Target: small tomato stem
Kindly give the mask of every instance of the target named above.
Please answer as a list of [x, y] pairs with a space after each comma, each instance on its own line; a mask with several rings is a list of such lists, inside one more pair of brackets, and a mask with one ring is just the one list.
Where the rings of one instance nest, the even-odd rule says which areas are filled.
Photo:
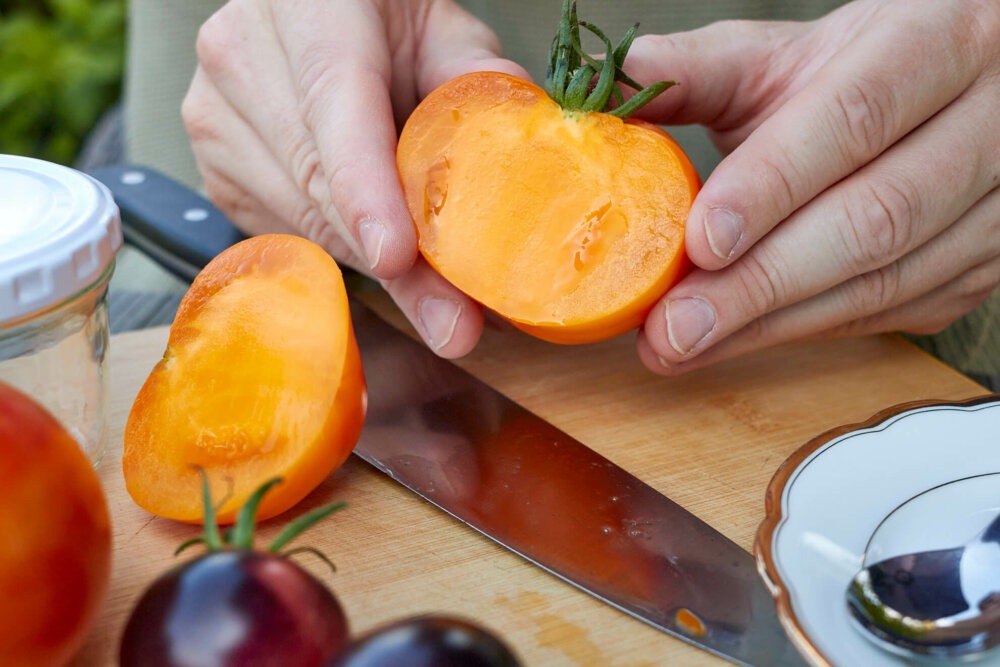
[[255, 491], [240, 509], [235, 525], [227, 541], [231, 547], [250, 550], [253, 546], [253, 540], [257, 510], [264, 495], [275, 485], [282, 482], [282, 478], [276, 477], [267, 481]]
[[[257, 512], [262, 499], [270, 489], [284, 480], [280, 477], [273, 477], [257, 488], [240, 509], [234, 525], [221, 534], [216, 517], [217, 511], [212, 502], [208, 475], [202, 467], [196, 467], [202, 479], [204, 522], [203, 534], [185, 541], [175, 550], [175, 556], [196, 544], [203, 544], [208, 552], [220, 551], [225, 548], [248, 551], [253, 550]], [[300, 516], [284, 528], [269, 546], [269, 551], [276, 554], [289, 542], [321, 519], [347, 506], [345, 502], [335, 502], [314, 509]], [[332, 563], [320, 552], [310, 547], [302, 547], [293, 551], [309, 551], [316, 554], [332, 567]]]
[[[551, 98], [565, 109], [602, 112], [626, 119], [677, 82], [662, 80], [644, 88], [621, 69], [638, 30], [638, 22], [630, 28], [616, 47], [598, 27], [578, 19], [575, 0], [563, 0], [559, 29], [550, 48], [549, 65], [544, 88]], [[598, 60], [584, 52], [580, 38], [580, 27], [585, 28], [598, 37], [605, 45], [606, 54], [603, 60]], [[624, 85], [637, 91], [628, 101], [623, 102], [624, 97], [619, 86]]]

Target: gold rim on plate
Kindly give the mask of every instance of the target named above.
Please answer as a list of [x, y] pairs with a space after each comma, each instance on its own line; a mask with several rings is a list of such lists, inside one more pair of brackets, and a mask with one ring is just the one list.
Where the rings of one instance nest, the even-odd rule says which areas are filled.
[[779, 573], [772, 549], [775, 533], [786, 518], [782, 512], [782, 500], [789, 480], [815, 452], [834, 440], [855, 431], [870, 429], [901, 414], [933, 407], [949, 406], [963, 408], [1000, 401], [1000, 394], [991, 393], [963, 401], [945, 400], [918, 400], [898, 404], [882, 410], [865, 421], [833, 428], [811, 439], [793, 453], [779, 466], [768, 485], [765, 497], [765, 517], [758, 528], [754, 543], [754, 553], [759, 571], [774, 598], [779, 619], [791, 641], [808, 662], [819, 667], [831, 667], [832, 662], [810, 639], [792, 607], [789, 589]]

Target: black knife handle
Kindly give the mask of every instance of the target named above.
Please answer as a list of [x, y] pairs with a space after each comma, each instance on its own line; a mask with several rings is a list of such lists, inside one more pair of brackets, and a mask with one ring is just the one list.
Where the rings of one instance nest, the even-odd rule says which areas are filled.
[[109, 188], [120, 209], [125, 240], [145, 252], [154, 260], [179, 277], [190, 282], [211, 259], [230, 246], [246, 237], [228, 218], [205, 197], [155, 170], [139, 165], [116, 165], [93, 170], [89, 174]]

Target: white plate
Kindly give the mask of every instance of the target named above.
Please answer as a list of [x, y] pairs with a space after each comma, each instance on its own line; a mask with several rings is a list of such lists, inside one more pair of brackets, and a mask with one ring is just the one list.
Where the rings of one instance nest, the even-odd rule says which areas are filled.
[[[961, 403], [927, 402], [904, 404], [881, 412], [867, 422], [835, 429], [810, 441], [789, 458], [776, 473], [767, 490], [767, 515], [758, 530], [755, 551], [759, 568], [775, 597], [779, 616], [789, 636], [809, 662], [816, 665], [896, 667], [907, 662], [870, 642], [850, 620], [844, 596], [847, 586], [864, 561], [865, 550], [870, 546], [875, 560], [910, 551], [956, 546], [972, 538], [1000, 511], [1000, 394]], [[977, 667], [1000, 667], [1000, 651], [977, 662]]]

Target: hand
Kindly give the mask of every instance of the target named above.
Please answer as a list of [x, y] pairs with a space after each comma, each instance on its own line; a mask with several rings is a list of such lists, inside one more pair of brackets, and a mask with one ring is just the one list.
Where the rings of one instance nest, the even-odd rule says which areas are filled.
[[624, 67], [640, 82], [676, 77], [683, 84], [665, 94], [640, 114], [649, 120], [670, 124], [705, 123], [727, 156], [706, 181], [688, 218], [687, 250], [697, 268], [670, 291], [651, 312], [637, 341], [641, 359], [655, 373], [678, 373], [756, 349], [803, 337], [864, 334], [888, 331], [935, 333], [983, 301], [1000, 282], [1000, 6], [994, 1], [953, 0], [916, 3], [905, 0], [859, 0], [813, 23], [723, 22], [686, 34], [639, 38]]
[[445, 281], [418, 256], [415, 231], [401, 191], [395, 165], [396, 130], [424, 94], [453, 76], [476, 69], [494, 69], [525, 77], [523, 68], [500, 58], [496, 35], [449, 0], [345, 0], [335, 3], [324, 0], [231, 0], [202, 26], [197, 43], [200, 64], [181, 109], [208, 195], [247, 233], [282, 232], [300, 234], [322, 245], [340, 262], [378, 278], [429, 345], [444, 357], [460, 356], [474, 347], [483, 327], [482, 308]]

